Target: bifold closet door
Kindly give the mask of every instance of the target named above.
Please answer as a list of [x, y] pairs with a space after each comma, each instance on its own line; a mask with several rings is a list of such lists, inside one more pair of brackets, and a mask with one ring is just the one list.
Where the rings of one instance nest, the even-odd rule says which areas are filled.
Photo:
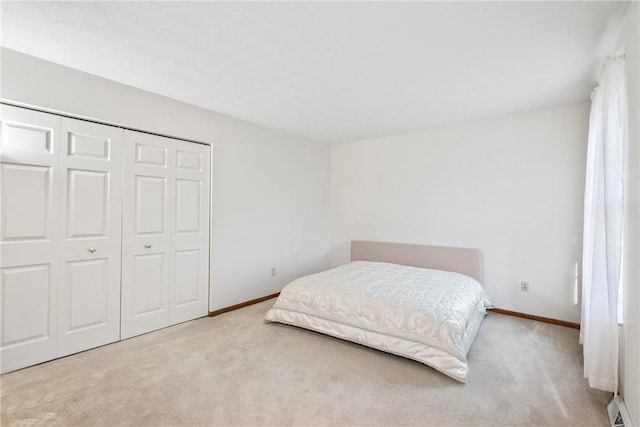
[[58, 357], [117, 341], [120, 336], [121, 221], [122, 197], [122, 129], [104, 125], [64, 118], [62, 122], [61, 178], [60, 273], [58, 296]]
[[210, 165], [210, 146], [176, 140], [16, 107], [1, 105], [0, 120], [0, 367], [3, 373], [206, 315], [208, 306]]
[[1, 106], [0, 165], [0, 213], [1, 217], [0, 246], [0, 335], [0, 356], [2, 373], [53, 359], [56, 355], [59, 222], [59, 180], [60, 118], [56, 116], [8, 106]]
[[0, 284], [0, 320], [2, 373], [116, 341], [120, 335], [120, 255], [121, 243], [122, 129], [70, 119], [55, 115], [2, 105], [1, 166], [1, 191], [0, 212], [2, 219], [0, 238], [1, 261]]
[[208, 306], [210, 165], [209, 146], [185, 142], [163, 137], [130, 131], [125, 131], [122, 269], [121, 337], [126, 338], [206, 315]]

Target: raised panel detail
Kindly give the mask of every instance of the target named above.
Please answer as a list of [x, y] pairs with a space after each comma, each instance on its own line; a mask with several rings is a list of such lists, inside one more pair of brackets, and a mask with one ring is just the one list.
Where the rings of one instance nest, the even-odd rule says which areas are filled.
[[110, 154], [110, 140], [107, 138], [69, 132], [68, 135], [67, 147], [68, 151], [67, 154], [71, 157], [79, 157], [109, 160]]
[[158, 177], [140, 176], [136, 176], [136, 192], [135, 199], [136, 207], [135, 211], [136, 219], [136, 234], [157, 234], [164, 233], [165, 229], [165, 214], [166, 192], [166, 178]]
[[105, 172], [99, 172], [69, 169], [68, 174], [68, 212], [68, 233], [70, 238], [87, 237], [101, 237], [107, 235], [107, 225], [109, 198], [109, 174]]
[[202, 170], [202, 155], [203, 154], [177, 150], [176, 153], [177, 163], [176, 165], [178, 169], [184, 169], [200, 171]]
[[35, 153], [43, 153], [48, 154], [52, 153], [53, 147], [52, 141], [53, 139], [53, 131], [52, 129], [18, 123], [5, 122], [3, 124], [2, 134], [3, 134], [3, 149], [17, 150]]
[[196, 232], [200, 230], [200, 219], [201, 187], [201, 182], [192, 180], [176, 179], [176, 232]]
[[134, 256], [134, 281], [133, 285], [134, 297], [134, 317], [140, 316], [163, 310], [164, 306], [163, 301], [163, 281], [165, 262], [165, 258], [163, 253], [156, 253], [158, 254], [141, 255]]
[[167, 167], [167, 149], [163, 147], [152, 146], [150, 145], [136, 144], [135, 151], [135, 162], [138, 164], [150, 165], [154, 166]]
[[174, 264], [175, 268], [175, 284], [174, 305], [181, 305], [197, 301], [199, 300], [198, 290], [199, 286], [199, 279], [198, 274], [200, 270], [199, 265], [199, 261], [200, 249], [192, 250], [176, 251]]
[[2, 347], [6, 348], [10, 346], [22, 344], [48, 338], [49, 324], [49, 301], [51, 288], [50, 268], [48, 264], [5, 268], [1, 270], [2, 314], [3, 318]]
[[67, 332], [104, 324], [106, 323], [108, 277], [107, 272], [107, 259], [93, 259], [88, 260], [68, 262], [66, 271], [68, 307], [69, 327]]
[[1, 166], [2, 170], [2, 240], [38, 240], [47, 239], [49, 235], [49, 217], [51, 213], [50, 187], [51, 183], [51, 167], [35, 166], [3, 163]]

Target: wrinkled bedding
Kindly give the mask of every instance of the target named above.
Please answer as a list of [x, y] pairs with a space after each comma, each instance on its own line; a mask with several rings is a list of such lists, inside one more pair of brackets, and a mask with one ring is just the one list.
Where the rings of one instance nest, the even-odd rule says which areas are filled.
[[468, 374], [467, 354], [491, 301], [477, 280], [458, 273], [377, 262], [355, 261], [345, 265], [294, 280], [283, 289], [274, 305], [266, 315], [266, 320], [288, 324], [320, 332], [422, 362], [459, 381], [466, 382]]

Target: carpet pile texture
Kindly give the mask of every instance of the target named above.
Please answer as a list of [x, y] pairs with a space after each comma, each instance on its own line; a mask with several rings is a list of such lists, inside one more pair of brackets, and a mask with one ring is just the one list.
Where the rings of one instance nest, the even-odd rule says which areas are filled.
[[612, 394], [590, 389], [582, 376], [583, 365], [577, 330], [499, 314], [487, 315], [469, 354], [470, 376], [465, 386], [420, 363], [291, 326], [264, 322], [264, 316], [275, 300], [271, 300], [212, 318], [203, 318], [4, 375], [0, 379], [1, 425], [128, 426], [308, 425], [531, 426], [607, 426], [606, 406]]

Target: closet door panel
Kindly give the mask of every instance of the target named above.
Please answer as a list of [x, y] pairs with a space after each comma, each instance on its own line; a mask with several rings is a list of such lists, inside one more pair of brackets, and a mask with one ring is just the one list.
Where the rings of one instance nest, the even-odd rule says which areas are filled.
[[51, 213], [51, 199], [49, 194], [52, 189], [52, 168], [48, 166], [2, 163], [1, 168], [1, 178], [4, 183], [2, 195], [2, 203], [3, 207], [2, 216], [3, 225], [2, 230], [2, 238], [3, 242], [33, 240], [50, 240], [51, 226], [47, 218]]
[[172, 250], [172, 263], [173, 267], [171, 305], [171, 325], [204, 316], [208, 313], [209, 265], [209, 211], [210, 189], [210, 147], [205, 145], [175, 141], [175, 199], [173, 216], [174, 220], [173, 232], [174, 246]]
[[0, 335], [0, 350], [1, 372], [7, 372], [55, 358], [56, 353], [57, 290], [58, 280], [57, 248], [59, 243], [58, 222], [60, 120], [57, 116], [14, 107], [1, 106], [0, 145], [0, 253]]
[[109, 172], [67, 169], [67, 238], [74, 239], [108, 238], [108, 222], [110, 215], [110, 182], [112, 178]]
[[168, 326], [170, 315], [170, 295], [171, 261], [170, 255], [171, 235], [170, 226], [171, 222], [169, 206], [173, 204], [173, 196], [170, 183], [173, 179], [173, 172], [171, 166], [173, 152], [171, 148], [172, 140], [132, 131], [125, 131], [123, 233], [122, 262], [122, 338], [126, 338]]
[[155, 176], [136, 175], [134, 184], [135, 192], [134, 200], [135, 208], [135, 233], [139, 236], [159, 237], [163, 238], [168, 236], [166, 214], [167, 216], [166, 208], [168, 195], [167, 178]]
[[[48, 337], [49, 322], [47, 315], [49, 311], [49, 297], [52, 279], [49, 265], [44, 264], [5, 268], [2, 269], [3, 293], [4, 300], [3, 313], [9, 319], [14, 319], [23, 316], [23, 321], [6, 323], [3, 332], [3, 344], [9, 346], [15, 343], [38, 340]], [[34, 313], [25, 317], [24, 313]]]
[[58, 357], [117, 341], [120, 337], [120, 304], [122, 165], [122, 130], [114, 127], [70, 119], [63, 119], [63, 148], [61, 164], [63, 193], [61, 199], [62, 234], [60, 256], [58, 339]]
[[[66, 262], [66, 269], [67, 295], [70, 301], [69, 306], [70, 310], [67, 314], [69, 319], [68, 331], [74, 331], [87, 328], [106, 325], [109, 320], [107, 314], [108, 310], [109, 272], [108, 266], [109, 260], [105, 258]], [[73, 304], [74, 301], [83, 302]]]
[[[133, 262], [133, 268], [134, 274], [131, 284], [132, 284], [134, 316], [137, 318], [143, 318], [150, 315], [166, 313], [166, 302], [165, 293], [161, 286], [166, 282], [165, 278], [168, 274], [167, 268], [168, 264], [164, 253], [153, 253], [149, 254], [144, 254], [134, 255]], [[166, 326], [164, 321], [161, 326]], [[162, 315], [163, 319], [167, 316]]]
[[14, 163], [21, 163], [53, 166], [58, 160], [60, 121], [60, 116], [9, 106], [1, 105], [2, 123], [1, 129], [2, 139], [2, 155], [3, 161]]
[[[179, 308], [189, 304], [197, 303], [201, 298], [201, 293], [199, 288], [200, 282], [201, 270], [200, 265], [201, 251], [197, 249], [193, 250], [180, 250], [174, 252], [174, 267], [175, 271], [174, 276], [175, 285], [173, 299], [173, 303], [174, 307]], [[172, 320], [175, 322], [175, 315]]]

